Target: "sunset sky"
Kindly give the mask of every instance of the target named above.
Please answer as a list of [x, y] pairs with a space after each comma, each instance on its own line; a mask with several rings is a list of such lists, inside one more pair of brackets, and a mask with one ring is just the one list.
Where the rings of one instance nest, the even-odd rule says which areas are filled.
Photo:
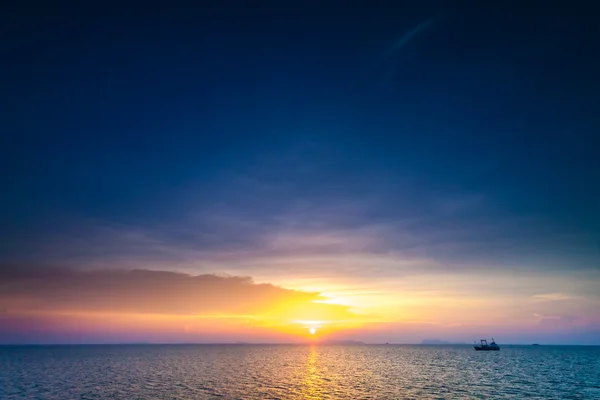
[[206, 8], [58, 7], [43, 9], [17, 4], [0, 9], [2, 45], [0, 129], [0, 343], [245, 342], [286, 342], [356, 340], [373, 343], [418, 343], [427, 338], [466, 343], [493, 336], [500, 343], [600, 344], [600, 95], [597, 16], [585, 9], [449, 8], [446, 2], [253, 2], [251, 6], [224, 0]]

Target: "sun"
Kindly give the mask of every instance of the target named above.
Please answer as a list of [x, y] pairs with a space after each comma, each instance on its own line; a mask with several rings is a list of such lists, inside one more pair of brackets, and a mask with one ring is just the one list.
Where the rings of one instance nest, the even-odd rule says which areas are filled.
[[313, 335], [316, 333], [316, 328], [310, 328], [309, 331], [310, 334]]

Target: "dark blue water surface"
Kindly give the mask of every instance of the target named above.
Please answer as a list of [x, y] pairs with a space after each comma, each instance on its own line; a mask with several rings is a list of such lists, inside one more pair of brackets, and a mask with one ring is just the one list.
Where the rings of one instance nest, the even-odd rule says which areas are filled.
[[503, 346], [500, 352], [476, 352], [468, 346], [352, 345], [101, 345], [97, 346], [0, 346], [0, 400], [23, 399], [226, 399], [540, 399], [600, 399], [600, 347], [573, 346]]

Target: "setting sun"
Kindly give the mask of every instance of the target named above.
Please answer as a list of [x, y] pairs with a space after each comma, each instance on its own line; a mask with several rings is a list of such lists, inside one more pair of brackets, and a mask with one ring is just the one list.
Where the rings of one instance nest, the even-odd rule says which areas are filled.
[[314, 335], [316, 332], [316, 328], [310, 328], [309, 331], [311, 335]]

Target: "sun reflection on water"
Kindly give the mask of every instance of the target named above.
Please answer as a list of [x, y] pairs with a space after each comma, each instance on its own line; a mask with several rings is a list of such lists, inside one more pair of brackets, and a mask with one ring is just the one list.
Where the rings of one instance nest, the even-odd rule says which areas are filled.
[[322, 377], [319, 372], [317, 361], [318, 361], [318, 345], [311, 345], [307, 357], [306, 362], [305, 373], [302, 381], [301, 398], [308, 399], [322, 399], [323, 390], [322, 383]]

